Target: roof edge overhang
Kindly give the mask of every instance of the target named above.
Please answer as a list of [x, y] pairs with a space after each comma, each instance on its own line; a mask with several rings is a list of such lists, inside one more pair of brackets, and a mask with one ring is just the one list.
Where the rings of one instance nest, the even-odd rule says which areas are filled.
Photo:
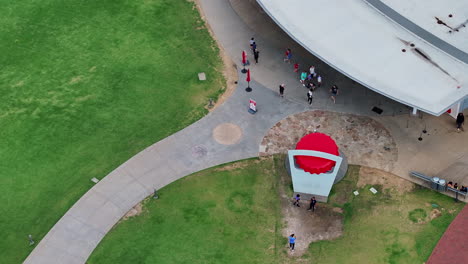
[[336, 65], [332, 63], [310, 48], [306, 45], [293, 34], [276, 19], [274, 15], [270, 13], [269, 9], [264, 6], [261, 0], [256, 0], [257, 2], [262, 8], [277, 25], [295, 41], [312, 54], [347, 77], [371, 90], [383, 95], [393, 100], [422, 111], [435, 116], [439, 116], [443, 114], [455, 104], [456, 104], [463, 100], [468, 98], [468, 96], [464, 96], [464, 97], [456, 101], [451, 104], [445, 106], [441, 111], [437, 112], [432, 111], [423, 107], [418, 106], [410, 103], [386, 93], [379, 89], [375, 88], [372, 86], [351, 75]]

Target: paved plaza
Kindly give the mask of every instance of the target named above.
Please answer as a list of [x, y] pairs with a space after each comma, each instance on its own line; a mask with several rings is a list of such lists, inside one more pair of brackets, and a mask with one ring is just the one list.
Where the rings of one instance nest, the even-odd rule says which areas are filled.
[[[249, 49], [249, 39], [254, 36], [261, 52], [259, 64], [251, 66], [253, 92], [247, 94], [244, 89], [247, 85], [244, 74], [239, 71], [238, 87], [227, 100], [204, 118], [184, 129], [150, 146], [114, 170], [85, 194], [56, 224], [35, 248], [25, 262], [37, 264], [66, 263], [84, 263], [107, 232], [133, 207], [156, 190], [192, 173], [220, 164], [258, 156], [267, 150], [262, 143], [275, 125], [285, 119], [301, 115], [302, 122], [311, 122], [307, 118], [309, 114], [318, 113], [327, 117], [327, 133], [332, 134], [343, 125], [343, 118], [360, 121], [356, 125], [346, 124], [357, 137], [346, 135], [347, 130], [341, 131], [343, 141], [338, 143], [351, 147], [355, 138], [362, 140], [371, 135], [376, 136], [360, 150], [370, 152], [367, 164], [382, 169], [409, 180], [419, 182], [407, 173], [414, 170], [468, 185], [468, 132], [455, 133], [454, 119], [446, 115], [435, 117], [427, 115], [410, 116], [408, 107], [367, 89], [349, 79], [311, 55], [295, 43], [273, 23], [269, 17], [260, 11], [255, 1], [225, 0], [198, 0], [202, 13], [218, 42], [240, 68], [241, 51]], [[303, 66], [315, 65], [318, 71], [324, 78], [324, 86], [317, 89], [312, 106], [307, 103], [306, 90], [299, 82], [298, 74], [294, 73], [291, 65], [283, 62], [283, 51], [289, 46], [294, 52], [298, 62]], [[334, 83], [341, 88], [335, 105], [329, 98], [328, 89]], [[257, 101], [258, 112], [253, 115], [247, 112], [250, 97]], [[285, 98], [279, 97], [277, 90], [280, 83], [286, 83]], [[358, 164], [366, 157], [347, 157]], [[380, 115], [372, 111], [373, 106], [384, 110]], [[316, 118], [314, 125], [324, 124], [324, 119]], [[364, 155], [356, 148], [350, 155]], [[307, 131], [307, 125], [304, 131], [294, 132], [303, 135]], [[391, 166], [384, 161], [391, 160]]]

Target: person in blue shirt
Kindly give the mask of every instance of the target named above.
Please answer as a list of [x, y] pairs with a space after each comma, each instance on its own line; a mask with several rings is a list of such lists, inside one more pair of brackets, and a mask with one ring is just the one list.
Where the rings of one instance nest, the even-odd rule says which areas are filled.
[[288, 237], [289, 241], [289, 246], [292, 252], [293, 250], [294, 252], [295, 242], [296, 238], [294, 234], [292, 234]]
[[300, 207], [300, 194], [298, 194], [292, 199], [294, 199], [293, 204], [294, 205], [298, 207]]

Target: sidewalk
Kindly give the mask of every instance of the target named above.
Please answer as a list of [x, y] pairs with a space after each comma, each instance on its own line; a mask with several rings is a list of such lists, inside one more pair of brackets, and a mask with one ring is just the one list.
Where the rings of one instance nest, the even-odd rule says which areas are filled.
[[[352, 81], [312, 55], [293, 40], [285, 33], [275, 23], [262, 9], [255, 0], [229, 0], [230, 6], [225, 6], [226, 11], [222, 14], [227, 17], [230, 7], [238, 16], [231, 20], [240, 22], [236, 27], [246, 26], [245, 32], [249, 32], [259, 42], [259, 50], [265, 44], [268, 55], [258, 66], [254, 65], [251, 72], [261, 72], [261, 74], [252, 74], [257, 81], [268, 86], [275, 87], [274, 83], [285, 79], [293, 91], [287, 95], [299, 103], [306, 103], [305, 94], [306, 90], [302, 88], [298, 80], [298, 75], [293, 73], [291, 65], [284, 64], [278, 56], [282, 56], [284, 47], [290, 47], [298, 58], [300, 63], [308, 67], [311, 62], [319, 73], [324, 75], [325, 82], [324, 89], [319, 89], [315, 96], [311, 110], [316, 109], [370, 116], [386, 127], [397, 144], [398, 152], [398, 158], [393, 168], [389, 172], [421, 185], [420, 180], [410, 176], [409, 172], [415, 170], [432, 177], [434, 176], [468, 186], [468, 132], [456, 133], [454, 119], [447, 115], [436, 117], [421, 112], [416, 116], [411, 116], [407, 107], [372, 91]], [[337, 98], [337, 102], [335, 106], [328, 97], [329, 79], [340, 87], [340, 94]], [[220, 6], [223, 1], [200, 0], [213, 8], [214, 2]], [[243, 41], [238, 41], [240, 50], [245, 43], [247, 49], [249, 36], [245, 35]], [[217, 36], [229, 43], [229, 36], [224, 36], [227, 32], [218, 32]], [[374, 105], [384, 110], [381, 115], [375, 113], [370, 110]], [[224, 22], [216, 20], [216, 26]], [[388, 167], [377, 167], [386, 171]], [[234, 59], [236, 54], [232, 50]], [[417, 140], [421, 136], [423, 141]], [[468, 109], [464, 115], [468, 115]], [[423, 132], [426, 128], [427, 134]]]
[[[105, 235], [119, 220], [122, 216], [143, 199], [153, 193], [155, 189], [159, 189], [176, 180], [198, 171], [224, 163], [258, 156], [258, 147], [266, 131], [275, 123], [291, 114], [307, 110], [307, 107], [279, 97], [276, 93], [255, 82], [249, 83], [254, 92], [246, 93], [244, 89], [248, 84], [242, 80], [234, 93], [224, 104], [201, 120], [165, 139], [147, 148], [120, 166], [104, 178], [90, 190], [60, 219], [28, 257], [24, 263], [42, 264], [63, 263], [71, 264], [76, 263], [85, 263], [91, 253]], [[213, 131], [217, 128], [226, 124], [241, 130], [240, 134], [227, 133], [234, 137], [240, 136], [239, 140], [230, 142], [230, 138], [215, 138]], [[257, 102], [258, 113], [254, 115], [248, 113], [249, 99], [254, 98]], [[230, 145], [224, 145], [219, 142], [235, 143]]]
[[[316, 72], [322, 75], [324, 81], [323, 86], [314, 92], [314, 102], [310, 109], [317, 109], [371, 116], [379, 116], [371, 109], [375, 106], [383, 110], [382, 115], [396, 115], [409, 113], [408, 107], [370, 90], [355, 82], [343, 75], [315, 57], [295, 42], [275, 24], [263, 11], [254, 0], [249, 1], [235, 0], [199, 0], [203, 14], [218, 41], [238, 65], [241, 63], [241, 54], [243, 50], [247, 51], [251, 64], [250, 68], [253, 79], [276, 92], [280, 83], [286, 83], [285, 97], [300, 104], [307, 104], [306, 94], [308, 90], [299, 83], [300, 72], [294, 74], [293, 63], [289, 64], [283, 62], [285, 48], [291, 48], [293, 53], [293, 61], [299, 63], [301, 69], [308, 70], [311, 65], [316, 66]], [[259, 64], [255, 64], [249, 45], [251, 37], [255, 38], [260, 54]], [[340, 88], [335, 105], [329, 98], [329, 89], [334, 83]]]

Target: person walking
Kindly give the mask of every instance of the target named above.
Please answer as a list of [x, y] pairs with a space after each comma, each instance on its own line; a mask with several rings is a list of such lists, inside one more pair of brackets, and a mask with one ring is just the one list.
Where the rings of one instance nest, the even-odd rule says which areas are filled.
[[254, 43], [251, 45], [251, 48], [252, 52], [255, 52], [256, 48], [257, 50], [257, 46], [256, 42], [252, 42]]
[[293, 198], [294, 200], [293, 205], [298, 206], [296, 207], [300, 207], [300, 194], [298, 194]]
[[294, 67], [294, 72], [296, 72], [296, 74], [299, 70], [299, 66], [301, 66], [297, 63], [295, 63], [293, 67]]
[[458, 113], [456, 120], [457, 130], [457, 132], [460, 132], [460, 130], [464, 131], [463, 126], [465, 120], [464, 115], [463, 113]]
[[312, 197], [310, 201], [310, 205], [308, 211], [312, 211], [313, 212], [315, 211], [315, 207], [317, 202], [315, 198], [316, 197]]
[[309, 71], [313, 79], [313, 76], [314, 78], [316, 74], [315, 71], [315, 67], [314, 66], [310, 66]]
[[279, 93], [280, 97], [284, 97], [285, 84], [281, 84], [280, 86], [279, 84]]
[[252, 47], [255, 42], [254, 38], [252, 37], [249, 41], [251, 49], [252, 49]]
[[291, 234], [288, 238], [289, 242], [289, 247], [291, 251], [294, 251], [295, 245], [295, 241], [296, 239], [295, 234]]
[[305, 81], [307, 77], [307, 72], [305, 71], [303, 71], [300, 76], [300, 81], [303, 85], [304, 87], [305, 85]]
[[285, 56], [284, 61], [285, 62], [291, 63], [292, 55], [291, 49], [287, 48], [285, 52]]
[[258, 64], [259, 54], [259, 53], [258, 49], [255, 49], [254, 51], [254, 55], [255, 63]]
[[320, 87], [321, 87], [322, 83], [322, 79], [321, 75], [318, 75], [317, 80], [317, 86]]
[[312, 88], [311, 87], [307, 93], [307, 96], [309, 104], [310, 105], [312, 104], [313, 96]]
[[333, 85], [330, 89], [330, 93], [331, 93], [330, 97], [334, 103], [335, 105], [336, 101], [336, 97], [338, 94], [338, 87], [335, 85]]
[[315, 91], [316, 87], [316, 86], [313, 82], [309, 81], [311, 82], [306, 82], [306, 85], [305, 85], [307, 89], [312, 89], [312, 91]]

